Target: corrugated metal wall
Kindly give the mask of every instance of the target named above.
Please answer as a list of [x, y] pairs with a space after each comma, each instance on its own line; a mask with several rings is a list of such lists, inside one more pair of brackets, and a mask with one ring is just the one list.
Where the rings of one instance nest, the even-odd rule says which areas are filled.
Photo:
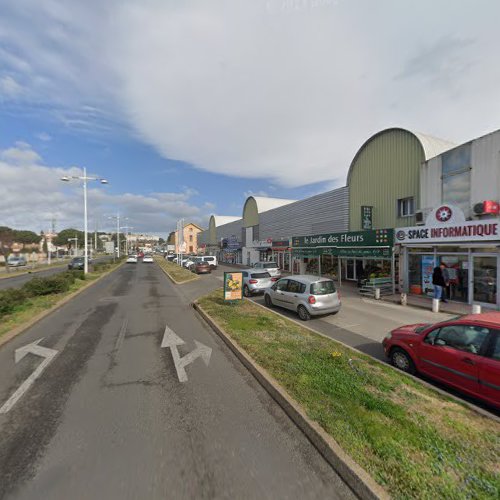
[[442, 173], [442, 165], [441, 156], [439, 156], [426, 161], [421, 167], [420, 182], [421, 204], [420, 209], [431, 209], [438, 206], [441, 202], [442, 198], [442, 181], [441, 177]]
[[259, 240], [276, 239], [285, 239], [293, 236], [308, 235], [330, 232], [339, 232], [348, 230], [349, 215], [348, 188], [343, 187], [264, 212], [259, 215]]
[[425, 159], [423, 149], [417, 138], [412, 134], [403, 130], [390, 130], [375, 137], [362, 148], [358, 153], [351, 168], [349, 180], [350, 215], [349, 230], [361, 230], [361, 205], [374, 206], [373, 217], [374, 228], [385, 228], [411, 226], [415, 224], [415, 217], [397, 218], [397, 199], [414, 196], [415, 200], [415, 209], [420, 208], [419, 183], [419, 172], [420, 166]]
[[217, 243], [219, 243], [222, 238], [228, 238], [234, 235], [241, 242], [241, 231], [243, 220], [239, 218], [239, 220], [226, 224], [217, 227]]
[[471, 206], [485, 200], [500, 200], [500, 130], [472, 141], [471, 166]]

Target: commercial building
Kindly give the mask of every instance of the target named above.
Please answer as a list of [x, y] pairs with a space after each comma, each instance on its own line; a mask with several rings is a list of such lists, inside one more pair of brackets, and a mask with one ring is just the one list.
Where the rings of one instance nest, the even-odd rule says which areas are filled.
[[499, 217], [500, 183], [500, 130], [451, 149], [423, 163], [420, 169], [421, 208], [416, 212], [415, 224], [411, 227], [401, 227], [396, 230], [396, 242], [400, 257], [400, 283], [403, 291], [418, 294], [432, 294], [431, 276], [433, 267], [443, 263], [447, 267], [450, 280], [449, 299], [471, 304], [476, 303], [499, 308], [500, 302], [497, 293], [499, 282], [498, 272], [500, 241]]

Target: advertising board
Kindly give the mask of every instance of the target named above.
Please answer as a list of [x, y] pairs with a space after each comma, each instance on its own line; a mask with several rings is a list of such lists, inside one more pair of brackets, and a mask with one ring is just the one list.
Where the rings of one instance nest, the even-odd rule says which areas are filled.
[[224, 301], [235, 301], [243, 299], [243, 276], [241, 272], [224, 272]]

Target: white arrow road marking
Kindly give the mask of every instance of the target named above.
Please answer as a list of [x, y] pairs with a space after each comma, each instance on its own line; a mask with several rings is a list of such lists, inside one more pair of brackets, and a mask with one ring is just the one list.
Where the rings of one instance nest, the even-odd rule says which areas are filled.
[[29, 377], [25, 380], [0, 409], [0, 414], [4, 414], [8, 412], [31, 386], [34, 382], [41, 374], [58, 352], [58, 351], [38, 345], [43, 339], [43, 338], [15, 350], [15, 363], [17, 363], [25, 357], [29, 353], [45, 358]]
[[207, 367], [209, 365], [212, 349], [195, 340], [195, 349], [183, 357], [180, 357], [177, 346], [185, 344], [185, 342], [166, 325], [161, 345], [162, 348], [167, 347], [171, 349], [172, 356], [177, 373], [178, 378], [180, 382], [186, 382], [188, 379], [185, 369], [185, 367], [194, 361], [199, 357], [201, 357]]

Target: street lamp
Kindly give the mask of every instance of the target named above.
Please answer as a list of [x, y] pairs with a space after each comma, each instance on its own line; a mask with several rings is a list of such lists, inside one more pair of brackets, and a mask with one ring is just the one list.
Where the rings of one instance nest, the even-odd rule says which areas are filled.
[[108, 184], [108, 181], [106, 179], [98, 177], [88, 177], [86, 171], [86, 166], [83, 169], [83, 176], [65, 176], [61, 177], [61, 181], [68, 182], [72, 180], [79, 180], [83, 181], [84, 201], [84, 274], [88, 274], [88, 231], [87, 208], [87, 181], [98, 181], [102, 184]]
[[[120, 229], [124, 229], [125, 231], [125, 251], [128, 256], [129, 249], [128, 242], [128, 237], [130, 233], [130, 229], [134, 229], [133, 228], [132, 226], [121, 226]], [[125, 218], [125, 220], [128, 220], [128, 218]]]

